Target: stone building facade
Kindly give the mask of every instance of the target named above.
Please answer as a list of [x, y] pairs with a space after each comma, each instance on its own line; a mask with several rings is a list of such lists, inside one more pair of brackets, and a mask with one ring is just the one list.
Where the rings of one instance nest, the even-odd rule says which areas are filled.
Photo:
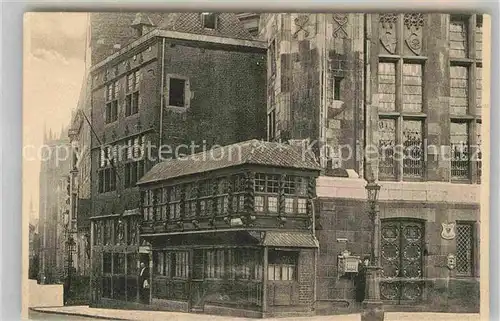
[[[251, 139], [265, 139], [265, 44], [255, 40], [234, 14], [168, 13], [163, 14], [129, 13], [97, 13], [91, 15], [91, 119], [93, 130], [91, 141], [92, 254], [93, 274], [98, 275], [112, 271], [127, 271], [123, 278], [111, 280], [113, 289], [125, 284], [124, 278], [135, 279], [140, 256], [138, 231], [140, 195], [136, 183], [151, 167], [162, 159], [166, 159], [220, 145]], [[105, 292], [110, 287], [93, 278], [93, 301], [97, 304], [102, 297], [113, 298], [119, 301], [134, 301], [136, 286], [129, 282], [129, 292]], [[103, 253], [125, 254], [125, 261], [104, 261]]]
[[[329, 311], [360, 306], [360, 273], [344, 274], [339, 255], [346, 253], [361, 260], [370, 254], [372, 228], [367, 214], [365, 183], [374, 178], [381, 186], [379, 208], [382, 221], [381, 254], [384, 272], [380, 294], [389, 310], [477, 311], [479, 307], [479, 199], [481, 168], [481, 111], [489, 108], [481, 100], [482, 36], [482, 16], [441, 14], [283, 13], [260, 14], [258, 34], [255, 38], [241, 22], [246, 15], [222, 14], [216, 16], [194, 13], [168, 14], [93, 14], [91, 30], [92, 123], [96, 133], [92, 140], [92, 260], [96, 273], [106, 274], [108, 285], [94, 279], [93, 288], [96, 302], [104, 296], [108, 305], [125, 301], [138, 302], [136, 271], [139, 260], [149, 260], [150, 245], [140, 236], [140, 194], [135, 182], [157, 163], [134, 157], [146, 144], [178, 146], [191, 140], [200, 143], [225, 145], [253, 138], [266, 138], [271, 141], [290, 141], [312, 150], [323, 170], [316, 181], [315, 224], [319, 248], [316, 271], [315, 309]], [[119, 158], [118, 146], [125, 146], [123, 160]], [[114, 285], [118, 285], [115, 301]]]
[[66, 219], [69, 212], [69, 186], [70, 148], [69, 142], [64, 129], [58, 137], [50, 132], [44, 134], [44, 140], [41, 167], [40, 171], [39, 216], [40, 255], [39, 272], [39, 278], [41, 283], [59, 283], [64, 281], [67, 260], [65, 244], [67, 228]]
[[[346, 250], [362, 258], [370, 254], [370, 222], [366, 213], [364, 185], [367, 179], [376, 179], [382, 187], [380, 198], [380, 214], [382, 219], [381, 252], [384, 271], [381, 293], [384, 302], [398, 310], [409, 306], [422, 309], [477, 311], [479, 303], [479, 197], [481, 169], [481, 110], [488, 110], [481, 102], [482, 32], [482, 15], [419, 14], [301, 14], [288, 14], [262, 14], [260, 22], [260, 38], [268, 43], [267, 91], [268, 95], [268, 140], [306, 139], [315, 150], [324, 170], [318, 181], [317, 207], [320, 214], [317, 235], [320, 245], [318, 265], [318, 306], [332, 307], [337, 300], [353, 303], [356, 299], [356, 279], [343, 277], [338, 269], [338, 255]], [[456, 266], [447, 266], [448, 256], [455, 256]]]

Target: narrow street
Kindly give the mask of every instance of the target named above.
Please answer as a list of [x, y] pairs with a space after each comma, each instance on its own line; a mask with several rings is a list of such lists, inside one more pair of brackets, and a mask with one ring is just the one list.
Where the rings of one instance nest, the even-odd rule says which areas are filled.
[[[174, 320], [191, 321], [197, 321], [250, 320], [257, 320], [259, 319], [238, 318], [234, 318], [223, 316], [171, 312], [149, 311], [139, 311], [108, 309], [90, 309], [86, 307], [74, 307], [72, 308], [41, 308], [50, 311], [56, 311], [63, 314], [46, 313], [34, 311], [29, 311], [29, 320], [54, 320], [85, 321], [104, 319], [107, 318], [137, 321]], [[384, 321], [481, 321], [480, 315], [476, 313], [428, 313], [386, 312]], [[336, 315], [303, 317], [275, 318], [263, 319], [270, 321], [310, 320], [317, 321], [361, 321], [361, 314], [348, 314], [346, 315]], [[89, 315], [89, 317], [73, 315], [76, 313], [83, 315]]]

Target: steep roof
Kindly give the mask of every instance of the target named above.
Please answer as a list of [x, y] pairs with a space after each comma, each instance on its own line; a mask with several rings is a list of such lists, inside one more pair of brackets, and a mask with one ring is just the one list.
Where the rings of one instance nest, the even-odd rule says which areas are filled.
[[217, 28], [213, 30], [204, 28], [202, 22], [200, 13], [195, 13], [192, 12], [188, 13], [169, 13], [158, 26], [161, 29], [189, 33], [226, 37], [240, 39], [253, 40], [254, 38], [246, 29], [235, 13], [219, 13], [218, 16]]
[[306, 151], [303, 152], [296, 147], [287, 144], [272, 142], [265, 142], [257, 140], [251, 140], [213, 149], [182, 158], [164, 161], [156, 165], [139, 180], [138, 185], [156, 182], [184, 176], [247, 164], [262, 165], [276, 167], [293, 168], [307, 170], [320, 170], [319, 166], [311, 154]]
[[144, 24], [156, 28], [186, 33], [198, 34], [248, 40], [255, 40], [239, 19], [235, 13], [218, 13], [218, 21], [217, 28], [213, 30], [203, 28], [201, 13], [192, 12], [180, 13], [136, 12], [102, 12], [100, 13], [91, 13], [91, 22], [92, 66], [115, 52], [114, 45], [119, 44], [122, 48], [137, 38], [133, 25]]

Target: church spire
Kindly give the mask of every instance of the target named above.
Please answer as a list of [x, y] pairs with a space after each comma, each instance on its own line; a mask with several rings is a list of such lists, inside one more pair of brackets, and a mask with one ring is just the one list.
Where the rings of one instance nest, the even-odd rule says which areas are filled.
[[44, 122], [43, 129], [43, 143], [46, 143], [48, 139], [47, 138], [47, 127], [46, 122]]

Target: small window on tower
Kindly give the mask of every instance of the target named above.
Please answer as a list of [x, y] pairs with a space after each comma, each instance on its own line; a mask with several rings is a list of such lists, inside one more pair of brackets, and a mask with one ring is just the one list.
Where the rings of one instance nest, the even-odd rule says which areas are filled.
[[341, 86], [342, 78], [340, 77], [335, 77], [334, 80], [334, 100], [341, 100]]
[[202, 19], [203, 27], [209, 29], [216, 29], [217, 21], [217, 15], [214, 13], [202, 13]]
[[169, 105], [171, 106], [184, 107], [185, 105], [185, 86], [186, 80], [182, 79], [172, 78], [170, 78], [169, 95]]

